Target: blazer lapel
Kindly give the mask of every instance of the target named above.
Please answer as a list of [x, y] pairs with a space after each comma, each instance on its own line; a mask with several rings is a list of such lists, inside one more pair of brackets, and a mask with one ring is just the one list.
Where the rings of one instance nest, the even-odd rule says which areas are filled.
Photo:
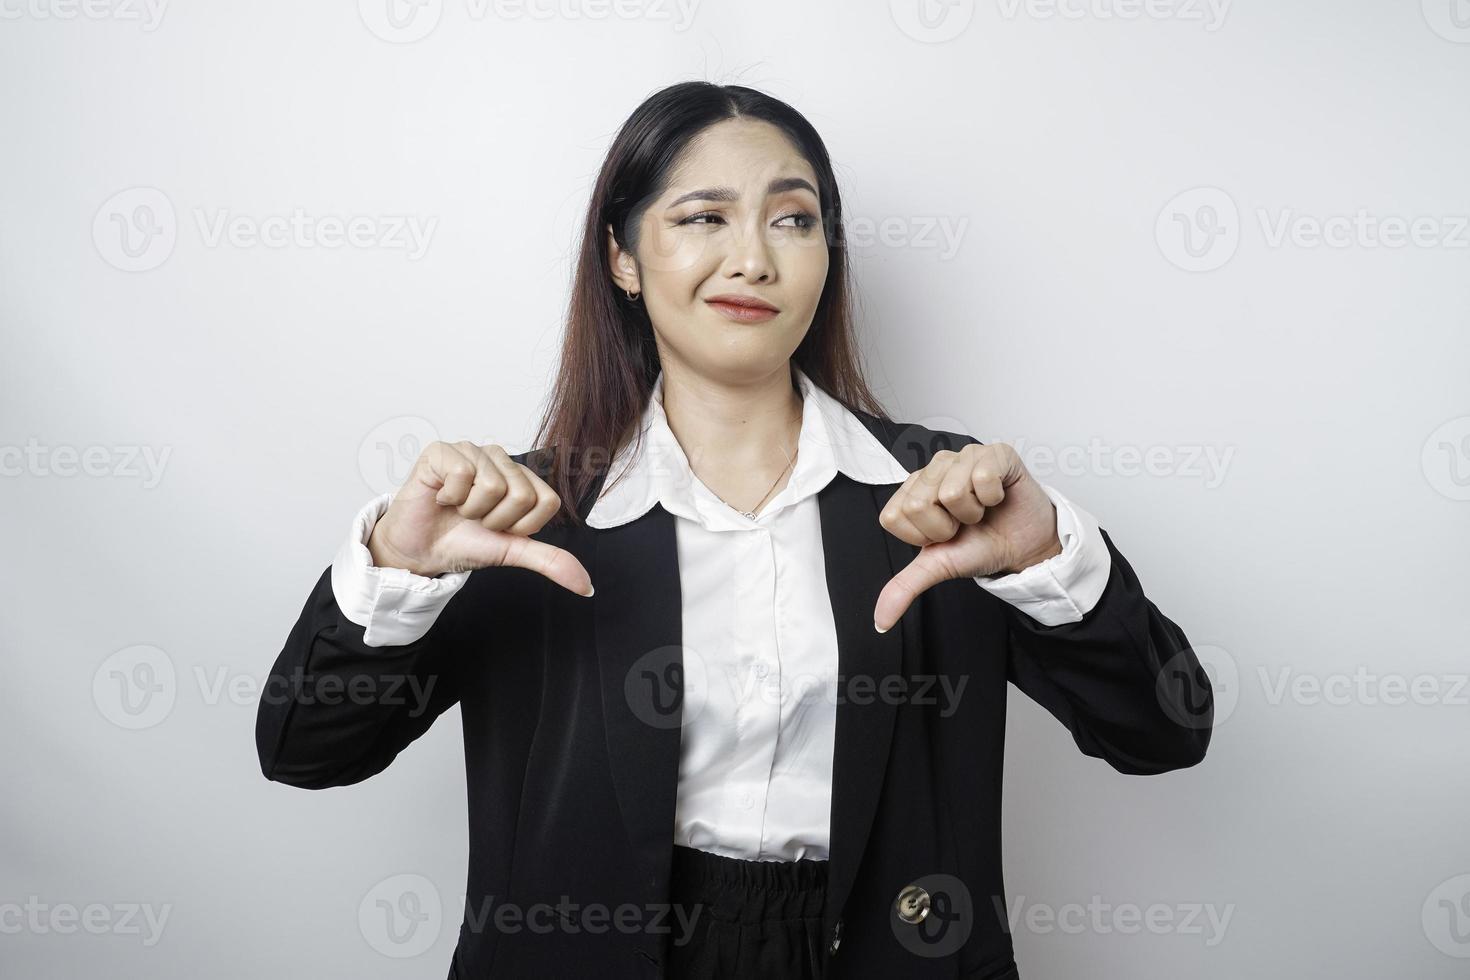
[[896, 627], [881, 635], [873, 627], [873, 614], [878, 594], [899, 568], [906, 564], [915, 549], [888, 533], [878, 522], [880, 510], [900, 484], [872, 486], [855, 481], [840, 473], [818, 495], [825, 566], [838, 646], [838, 681], [830, 827], [830, 857], [824, 934], [830, 935], [855, 880], [870, 833], [887, 766], [897, 709], [893, 700], [879, 697], [884, 679], [901, 673], [904, 644], [917, 641], [913, 616], [907, 612]]
[[585, 528], [594, 557], [589, 569], [594, 585], [596, 653], [601, 675], [601, 696], [613, 782], [632, 852], [650, 889], [650, 901], [665, 902], [674, 838], [683, 695], [682, 604], [673, 516], [657, 503], [646, 514], [623, 525], [602, 529]]

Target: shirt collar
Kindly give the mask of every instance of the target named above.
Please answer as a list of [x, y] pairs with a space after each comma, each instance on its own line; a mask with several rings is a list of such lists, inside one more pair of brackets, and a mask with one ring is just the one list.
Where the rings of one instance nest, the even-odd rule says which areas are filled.
[[817, 386], [799, 367], [791, 365], [804, 402], [795, 468], [785, 487], [765, 505], [758, 521], [751, 521], [721, 501], [694, 476], [684, 452], [671, 431], [662, 404], [664, 372], [658, 374], [640, 421], [644, 444], [636, 459], [631, 459], [636, 438], [621, 447], [610, 464], [603, 492], [588, 514], [587, 524], [598, 529], [618, 526], [642, 516], [655, 503], [661, 503], [667, 511], [712, 528], [748, 528], [757, 526], [785, 506], [797, 503], [824, 488], [839, 471], [857, 481], [870, 484], [902, 483], [910, 475], [891, 453], [847, 407]]

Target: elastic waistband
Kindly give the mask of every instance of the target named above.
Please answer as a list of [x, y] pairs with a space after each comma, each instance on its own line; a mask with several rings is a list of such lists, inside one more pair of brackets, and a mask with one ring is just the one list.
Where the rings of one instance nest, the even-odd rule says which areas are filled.
[[717, 918], [750, 921], [821, 916], [825, 903], [828, 869], [827, 860], [767, 861], [740, 859], [675, 844], [670, 885], [674, 901], [686, 903], [704, 902]]

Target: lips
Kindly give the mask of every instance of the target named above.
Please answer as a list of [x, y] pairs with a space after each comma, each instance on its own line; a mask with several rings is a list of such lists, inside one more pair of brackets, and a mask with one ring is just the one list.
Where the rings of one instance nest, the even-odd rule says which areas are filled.
[[718, 304], [765, 310], [772, 312], [779, 312], [779, 309], [772, 304], [756, 297], [739, 294], [721, 294], [707, 298], [706, 302], [713, 304]]
[[713, 309], [730, 319], [742, 322], [752, 322], [770, 319], [779, 313], [779, 309], [772, 304], [755, 297], [739, 294], [723, 294], [706, 298], [706, 303]]

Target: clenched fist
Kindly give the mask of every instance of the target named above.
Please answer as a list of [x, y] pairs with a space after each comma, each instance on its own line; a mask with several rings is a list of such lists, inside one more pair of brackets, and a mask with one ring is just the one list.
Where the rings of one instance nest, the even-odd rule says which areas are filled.
[[532, 470], [512, 460], [499, 444], [478, 446], [467, 440], [451, 444], [437, 441], [427, 446], [387, 511], [375, 525], [367, 546], [377, 567], [398, 567], [425, 576], [496, 566], [517, 566], [533, 571], [582, 596], [593, 595], [589, 573], [571, 552], [531, 538], [560, 508], [560, 497]]
[[879, 595], [873, 623], [880, 632], [891, 628], [916, 597], [929, 588], [948, 579], [1017, 572], [1063, 551], [1058, 535], [1055, 505], [1024, 465], [1015, 449], [1006, 443], [976, 444], [965, 445], [959, 452], [939, 450], [925, 467], [912, 473], [879, 514], [881, 526], [905, 542], [921, 547], [915, 559], [890, 580]]

